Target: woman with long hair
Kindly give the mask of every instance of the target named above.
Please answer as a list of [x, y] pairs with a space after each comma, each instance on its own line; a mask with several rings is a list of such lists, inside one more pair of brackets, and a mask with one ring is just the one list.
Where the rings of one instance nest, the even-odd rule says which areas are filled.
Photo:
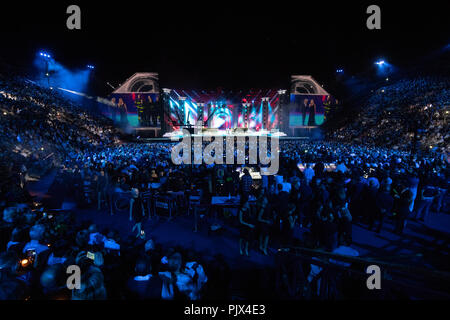
[[127, 115], [127, 107], [122, 98], [119, 98], [118, 105], [119, 110], [120, 114], [120, 121], [122, 125], [126, 124], [128, 122]]

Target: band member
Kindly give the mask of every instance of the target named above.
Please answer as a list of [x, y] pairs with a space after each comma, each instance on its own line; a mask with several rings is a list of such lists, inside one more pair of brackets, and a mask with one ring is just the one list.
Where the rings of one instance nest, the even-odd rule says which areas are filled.
[[143, 126], [145, 124], [144, 105], [144, 101], [141, 95], [142, 94], [138, 94], [135, 100], [135, 104], [137, 111], [138, 115], [138, 119], [140, 126]]
[[110, 113], [111, 111], [111, 117], [114, 122], [116, 121], [117, 109], [116, 99], [114, 96], [111, 100]]
[[327, 96], [325, 102], [323, 102], [324, 108], [324, 120], [326, 120], [328, 116], [331, 109], [331, 101], [330, 96]]
[[152, 119], [153, 123], [157, 126], [160, 126], [161, 120], [161, 116], [160, 111], [162, 107], [161, 108], [160, 102], [158, 94], [153, 104]]
[[303, 126], [305, 126], [306, 120], [306, 116], [308, 108], [309, 108], [308, 103], [308, 99], [304, 99], [303, 104], [301, 106], [302, 118], [302, 122]]
[[312, 98], [309, 104], [309, 115], [308, 126], [316, 126], [315, 118], [316, 112], [316, 105], [313, 99]]
[[154, 126], [156, 125], [156, 121], [153, 119], [155, 106], [152, 99], [151, 95], [148, 95], [146, 101], [145, 99], [144, 112], [145, 116], [145, 120], [148, 126]]
[[126, 125], [128, 123], [127, 114], [127, 107], [122, 98], [119, 98], [118, 107], [120, 114], [120, 121], [122, 125]]

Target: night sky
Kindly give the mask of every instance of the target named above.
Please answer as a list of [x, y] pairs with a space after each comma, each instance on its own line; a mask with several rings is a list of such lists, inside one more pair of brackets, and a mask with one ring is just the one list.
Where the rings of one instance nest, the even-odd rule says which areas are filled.
[[[209, 89], [220, 87], [232, 89], [247, 88], [287, 88], [291, 74], [310, 74], [326, 85], [337, 68], [344, 68], [346, 73], [358, 73], [372, 67], [375, 60], [382, 57], [398, 68], [420, 63], [421, 58], [450, 44], [448, 5], [443, 2], [426, 1], [426, 5], [411, 1], [392, 1], [388, 3], [369, 1], [356, 2], [344, 1], [247, 2], [211, 1], [202, 5], [164, 1], [162, 6], [155, 1], [148, 1], [144, 4], [136, 1], [93, 2], [42, 2], [31, 4], [16, 1], [16, 4], [1, 4], [1, 42], [0, 59], [15, 65], [32, 67], [32, 62], [38, 50], [46, 50], [59, 62], [71, 68], [92, 64], [96, 66], [95, 74], [100, 90], [109, 91], [106, 80], [116, 86], [137, 71], [160, 72], [161, 87]], [[82, 31], [70, 31], [66, 29], [66, 7], [71, 4], [79, 4], [82, 12]], [[382, 11], [382, 30], [367, 30], [366, 25], [366, 7], [371, 4], [378, 4]]]

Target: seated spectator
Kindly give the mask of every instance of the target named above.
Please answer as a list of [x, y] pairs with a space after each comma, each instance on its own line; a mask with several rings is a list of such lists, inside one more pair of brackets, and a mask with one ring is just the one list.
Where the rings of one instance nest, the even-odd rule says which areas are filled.
[[67, 279], [66, 269], [64, 265], [56, 263], [58, 264], [53, 264], [46, 268], [42, 273], [40, 279], [40, 283], [42, 287], [43, 298], [50, 300], [70, 300], [71, 295], [70, 291], [67, 287], [66, 281]]
[[184, 272], [189, 275], [192, 279], [194, 287], [194, 289], [190, 296], [191, 300], [199, 300], [201, 297], [201, 292], [206, 283], [207, 283], [208, 279], [202, 265], [195, 261], [194, 260], [193, 254], [187, 256], [188, 262], [186, 262], [184, 268]]
[[6, 246], [7, 251], [12, 251], [17, 253], [22, 252], [24, 246], [27, 241], [28, 236], [27, 238], [26, 230], [22, 227], [15, 227], [12, 232], [10, 241], [7, 244], [7, 248]]
[[186, 273], [183, 269], [183, 263], [181, 254], [177, 252], [173, 252], [168, 258], [168, 267], [169, 271], [164, 271], [159, 274], [162, 278], [164, 282], [163, 287], [163, 291], [162, 295], [163, 299], [170, 300], [174, 299], [177, 300], [195, 299], [197, 297], [195, 296], [196, 290], [195, 285], [190, 275]]
[[157, 273], [156, 275], [152, 274], [152, 267], [149, 259], [141, 258], [137, 260], [134, 275], [128, 280], [127, 284], [127, 288], [129, 292], [131, 299], [139, 300], [156, 299], [162, 299], [162, 294], [163, 282]]
[[29, 297], [30, 291], [25, 282], [18, 280], [18, 266], [19, 256], [12, 252], [4, 252], [0, 254], [0, 300], [23, 300]]
[[104, 286], [104, 278], [101, 269], [99, 268], [103, 263], [103, 259], [100, 253], [95, 253], [94, 261], [90, 260], [87, 256], [87, 252], [81, 251], [78, 255], [76, 261], [76, 265], [80, 266], [81, 272], [81, 288], [72, 290], [72, 300], [105, 300], [107, 297], [106, 290]]
[[30, 230], [29, 232], [29, 236], [31, 240], [26, 244], [25, 245], [23, 249], [23, 253], [27, 252], [29, 250], [33, 250], [35, 251], [37, 256], [38, 256], [43, 252], [49, 250], [48, 246], [41, 243], [40, 243], [44, 238], [45, 227], [42, 225], [34, 225]]
[[62, 239], [53, 244], [51, 248], [51, 252], [49, 256], [47, 261], [47, 265], [50, 266], [58, 264], [63, 264], [68, 260], [67, 256], [69, 251], [68, 244], [64, 239]]

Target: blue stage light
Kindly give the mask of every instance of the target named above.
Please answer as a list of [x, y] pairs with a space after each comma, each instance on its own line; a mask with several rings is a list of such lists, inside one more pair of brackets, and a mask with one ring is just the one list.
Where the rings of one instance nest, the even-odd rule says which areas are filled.
[[377, 64], [379, 66], [381, 66], [385, 64], [385, 61], [384, 60], [380, 60], [374, 63]]

